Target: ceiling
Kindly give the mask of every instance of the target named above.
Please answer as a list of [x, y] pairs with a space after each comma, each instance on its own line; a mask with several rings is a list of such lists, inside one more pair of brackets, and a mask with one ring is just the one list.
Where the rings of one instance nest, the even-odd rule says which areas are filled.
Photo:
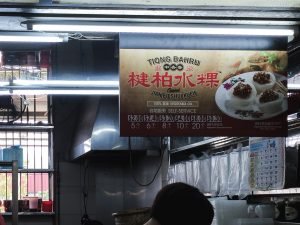
[[[203, 0], [188, 0], [184, 1], [180, 0], [167, 0], [163, 1], [157, 0], [102, 0], [101, 3], [104, 4], [110, 4], [115, 5], [119, 4], [134, 5], [142, 5], [149, 6], [153, 5], [166, 6], [185, 6], [183, 7], [190, 6], [194, 7], [201, 6], [222, 6], [229, 7], [227, 6], [238, 7], [273, 7], [271, 8], [278, 7], [292, 7], [296, 8], [300, 6], [299, 0], [274, 0], [270, 1], [252, 0], [230, 0], [232, 1], [224, 0], [209, 0], [211, 1]], [[83, 0], [58, 0], [55, 2], [62, 4], [81, 4]], [[88, 0], [84, 2], [90, 4], [96, 4], [100, 2], [97, 0]]]
[[[100, 4], [109, 4], [116, 5], [114, 4], [133, 5], [163, 5], [171, 6], [178, 5], [183, 6], [181, 5], [188, 6], [246, 6], [269, 7], [299, 7], [300, 4], [298, 0], [274, 0], [270, 1], [252, 0], [242, 0], [244, 1], [236, 0], [230, 0], [232, 1], [224, 0], [214, 0], [210, 1], [204, 0], [188, 0], [184, 1], [178, 0], [167, 0], [163, 1], [157, 0], [102, 0]], [[50, 2], [56, 4], [95, 4], [99, 4], [99, 0], [84, 0], [86, 1], [78, 0], [52, 0], [54, 1], [48, 0], [49, 1], [41, 0], [12, 0], [8, 1], [2, 0], [0, 2], [19, 3], [29, 3]]]
[[[131, 23], [155, 24], [159, 26], [159, 23], [180, 25], [181, 24], [198, 25], [255, 26], [292, 26], [297, 32], [300, 21], [300, 0], [275, 0], [271, 1], [251, 0], [216, 0], [212, 1], [200, 0], [188, 0], [184, 1], [185, 5], [181, 5], [183, 1], [175, 0], [101, 0], [102, 5], [96, 4], [100, 0], [85, 0], [83, 5], [81, 0], [9, 0], [10, 3], [0, 0], [0, 31], [28, 31], [26, 24], [42, 21], [60, 23], [64, 24], [71, 23], [99, 24], [104, 23], [124, 24]], [[115, 38], [117, 36], [95, 32], [88, 35], [92, 38]], [[69, 33], [70, 38], [75, 33]], [[25, 2], [31, 2], [31, 4], [25, 4]], [[162, 1], [164, 5], [160, 4]]]
[[[245, 0], [241, 1], [237, 0], [216, 0], [212, 1], [200, 0], [188, 0], [184, 1], [185, 5], [181, 5], [183, 1], [175, 0], [102, 0], [101, 5], [96, 3], [100, 0], [85, 0], [83, 5], [81, 0], [10, 0], [9, 3], [1, 3], [6, 1], [0, 0], [0, 32], [3, 31], [27, 31], [27, 24], [42, 21], [60, 23], [64, 24], [71, 23], [99, 24], [104, 23], [125, 24], [129, 23], [158, 24], [163, 23], [179, 25], [179, 24], [200, 25], [212, 25], [269, 26], [292, 26], [297, 30], [300, 23], [300, 0], [275, 0], [271, 1], [251, 0]], [[89, 33], [89, 37], [104, 38], [112, 38], [107, 34], [96, 33]], [[32, 4], [24, 4], [29, 2]]]
[[[235, 0], [230, 1], [226, 0], [221, 0], [209, 1], [210, 6], [205, 0], [190, 0], [184, 1], [185, 5], [182, 5], [182, 1], [174, 0], [168, 0], [164, 1], [156, 0], [107, 0], [101, 1], [101, 5], [95, 5], [99, 0], [87, 0], [83, 2], [91, 4], [82, 4], [82, 0], [55, 0], [52, 4], [52, 0], [26, 0], [10, 1], [10, 3], [4, 3], [0, 0], [0, 30], [5, 31], [21, 31], [28, 30], [22, 22], [39, 20], [56, 21], [63, 23], [70, 21], [101, 22], [147, 22], [158, 23], [162, 22], [169, 23], [215, 24], [272, 25], [299, 25], [300, 21], [300, 0], [273, 0], [270, 6], [270, 1], [250, 0], [239, 1]], [[24, 4], [24, 2], [39, 2], [38, 4]], [[14, 2], [23, 2], [19, 4]]]

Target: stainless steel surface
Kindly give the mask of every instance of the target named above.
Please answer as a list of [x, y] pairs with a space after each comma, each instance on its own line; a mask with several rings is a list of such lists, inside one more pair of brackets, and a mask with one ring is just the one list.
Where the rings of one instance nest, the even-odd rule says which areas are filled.
[[[81, 42], [73, 41], [65, 44], [56, 49], [54, 53], [57, 64], [53, 69], [51, 79], [76, 80], [92, 81], [96, 80], [107, 81], [118, 81], [119, 77], [118, 70], [118, 43], [114, 41], [87, 41]], [[76, 123], [77, 130], [74, 136], [73, 148], [69, 156], [73, 159], [83, 156], [85, 154], [94, 150], [118, 150], [127, 148], [127, 138], [120, 138], [118, 128], [119, 124], [118, 120], [118, 97], [113, 97], [112, 101], [104, 97], [96, 96], [87, 96], [82, 98], [82, 105], [74, 110], [80, 114]], [[136, 146], [133, 137], [132, 144], [132, 149]]]
[[148, 17], [152, 18], [159, 17], [160, 19], [169, 18], [180, 17], [185, 19], [190, 18], [206, 18], [207, 20], [217, 18], [224, 20], [234, 18], [239, 18], [242, 20], [253, 19], [257, 20], [262, 19], [268, 19], [270, 20], [279, 19], [279, 21], [285, 21], [290, 20], [299, 21], [299, 8], [278, 8], [273, 7], [268, 8], [260, 7], [231, 7], [209, 6], [150, 6], [146, 7], [144, 6], [108, 5], [93, 5], [87, 6], [79, 5], [41, 6], [34, 5], [30, 7], [26, 6], [5, 7], [5, 5], [1, 7], [0, 11], [3, 15], [12, 14], [17, 14], [24, 15], [29, 14], [35, 16], [47, 15], [50, 16], [64, 15], [64, 17], [85, 16], [92, 16], [100, 18], [105, 16], [114, 18], [117, 17]]
[[95, 162], [95, 167], [97, 168], [95, 176], [96, 182], [96, 219], [107, 225], [115, 225], [112, 213], [125, 210], [146, 207], [150, 207], [158, 190], [162, 187], [161, 174], [161, 170], [152, 184], [148, 186], [141, 186], [134, 181], [133, 176], [141, 183], [145, 184], [153, 178], [155, 172], [158, 168], [160, 157], [144, 157], [134, 160], [132, 171], [128, 162], [113, 162], [99, 163]]
[[1, 125], [1, 130], [10, 130], [10, 129], [14, 130], [16, 129], [21, 130], [25, 129], [23, 130], [29, 130], [29, 129], [34, 131], [39, 130], [49, 130], [54, 128], [54, 126], [43, 126], [35, 125], [33, 124], [32, 126], [26, 125], [25, 126], [19, 125]]
[[[231, 145], [243, 142], [248, 141], [248, 137], [214, 137], [206, 140], [194, 142], [194, 143], [183, 145], [185, 146], [176, 147], [178, 146], [172, 146], [170, 150], [171, 154], [192, 149], [203, 147], [209, 147], [210, 150], [215, 150], [213, 149], [227, 147]], [[288, 122], [288, 126], [289, 136], [293, 134], [298, 133], [300, 129], [300, 119], [295, 119]]]
[[[141, 5], [145, 7], [155, 5], [161, 5], [165, 6], [167, 2], [169, 6], [178, 6], [176, 7], [185, 6], [209, 6], [207, 5], [214, 6], [243, 6], [247, 7], [255, 5], [257, 6], [272, 7], [276, 6], [279, 7], [298, 7], [298, 0], [273, 0], [272, 2], [268, 1], [252, 0], [234, 1], [220, 0], [209, 1], [203, 0], [188, 0], [183, 2], [179, 0], [175, 0], [164, 2], [166, 1], [154, 0], [104, 0], [100, 3], [105, 4], [109, 4], [114, 5], [118, 4], [131, 5]], [[54, 0], [55, 3], [62, 4], [81, 4], [83, 0]], [[87, 4], [98, 4], [99, 2], [98, 0], [88, 0], [84, 2]], [[25, 0], [28, 1], [34, 1], [32, 0]], [[42, 1], [47, 1], [45, 0], [39, 0]]]
[[72, 41], [58, 46], [53, 53], [56, 63], [52, 70], [51, 79], [54, 80], [66, 80], [64, 81], [73, 80], [78, 81], [82, 80], [91, 82], [92, 81], [119, 81], [118, 64], [118, 53], [119, 49], [118, 46], [118, 42], [114, 41], [87, 41]]
[[[1, 16], [0, 29], [5, 30], [23, 31], [27, 29], [26, 23], [41, 21], [68, 23], [73, 21], [86, 22], [90, 23], [95, 22], [111, 22], [122, 23], [127, 22], [162, 23], [160, 22], [178, 24], [182, 23], [191, 24], [207, 24], [240, 25], [272, 25], [277, 26], [300, 25], [300, 10], [296, 7], [292, 8], [288, 7], [241, 7], [233, 6], [229, 7], [211, 6], [201, 6], [197, 5], [189, 6], [178, 5], [178, 6], [165, 5], [155, 6], [111, 4], [91, 5], [82, 4], [78, 5], [70, 4], [66, 5], [58, 4], [42, 4], [24, 5], [20, 4], [16, 5], [5, 4], [1, 4], [0, 11]], [[99, 33], [90, 35], [99, 37]]]
[[168, 184], [168, 174], [170, 163], [170, 145], [171, 139], [170, 137], [166, 137], [163, 139], [163, 143], [165, 147], [166, 145], [166, 149], [163, 150], [166, 152], [164, 152], [161, 171], [162, 182], [162, 186], [164, 186]]
[[88, 153], [103, 150], [112, 150], [116, 151], [121, 150], [129, 150], [130, 148], [133, 150], [160, 150], [160, 137], [130, 137], [131, 145], [129, 145], [129, 137], [120, 137], [119, 124], [119, 101], [117, 96], [93, 97], [89, 97], [85, 102], [86, 103], [82, 108], [84, 109], [81, 116], [77, 132], [75, 136], [75, 143], [71, 154], [71, 158], [75, 159]]
[[298, 117], [297, 119], [289, 121], [288, 122], [288, 128], [289, 136], [292, 136], [299, 133], [300, 127], [300, 120]]
[[275, 219], [274, 224], [275, 225], [299, 225], [299, 223], [293, 222], [284, 222], [276, 221]]
[[0, 24], [1, 30], [10, 31], [26, 31], [27, 29], [26, 27], [21, 25], [22, 22], [26, 21], [26, 18], [17, 16], [16, 17], [6, 16], [0, 16]]
[[[176, 39], [174, 39], [174, 34], [166, 34], [130, 33], [120, 33], [119, 37], [119, 43], [120, 49], [168, 49], [201, 50], [268, 50], [285, 49], [287, 45], [287, 37], [278, 37], [248, 36], [246, 39], [244, 36], [228, 35], [204, 35], [190, 34], [189, 35], [179, 34], [176, 35]], [[201, 41], [198, 39], [201, 38]]]
[[[23, 173], [50, 173], [55, 171], [52, 169], [19, 169], [18, 172]], [[1, 169], [1, 171], [9, 171], [9, 169]]]
[[286, 194], [300, 194], [300, 188], [290, 188], [286, 189], [275, 190], [261, 191], [253, 191], [253, 194], [256, 195], [269, 195]]
[[243, 137], [216, 137], [212, 138], [198, 142], [180, 147], [171, 149], [170, 152], [171, 154], [183, 151], [194, 148], [201, 147], [208, 145], [210, 146], [210, 149], [227, 147], [228, 145], [232, 145], [239, 142], [247, 140], [247, 138]]

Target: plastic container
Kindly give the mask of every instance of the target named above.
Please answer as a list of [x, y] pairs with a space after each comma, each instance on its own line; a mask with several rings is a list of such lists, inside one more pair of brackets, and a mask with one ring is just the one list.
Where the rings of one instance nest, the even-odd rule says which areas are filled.
[[255, 214], [260, 218], [274, 218], [275, 216], [275, 204], [258, 204], [257, 206], [256, 204], [255, 210]]
[[39, 212], [41, 211], [42, 199], [38, 197], [31, 197], [28, 196], [24, 197], [24, 200], [28, 200], [29, 202], [29, 211], [32, 212]]
[[53, 204], [52, 200], [47, 200], [49, 201], [42, 201], [42, 212], [52, 212], [53, 210]]
[[17, 160], [18, 162], [18, 168], [21, 169], [23, 168], [23, 150], [19, 145], [15, 145], [8, 148], [4, 148], [3, 151], [3, 161], [10, 161]]
[[3, 151], [1, 147], [0, 150], [0, 161], [3, 161]]
[[12, 212], [12, 200], [3, 200], [3, 203], [5, 212]]
[[214, 206], [215, 212], [215, 220], [216, 224], [221, 225], [230, 225], [232, 224], [234, 219], [243, 218], [248, 218], [248, 206], [246, 200], [227, 200], [224, 196], [224, 198], [217, 197], [219, 198], [210, 198], [209, 200], [212, 204]]
[[236, 218], [238, 219], [234, 219], [232, 225], [274, 225], [274, 222], [272, 218]]
[[[3, 150], [4, 149], [0, 148], [0, 161], [3, 161]], [[0, 166], [0, 169], [4, 167], [2, 166]]]

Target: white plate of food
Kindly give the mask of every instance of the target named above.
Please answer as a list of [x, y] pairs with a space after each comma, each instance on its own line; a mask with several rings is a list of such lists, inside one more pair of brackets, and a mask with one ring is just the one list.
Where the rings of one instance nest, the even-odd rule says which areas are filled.
[[244, 120], [262, 120], [274, 117], [286, 111], [287, 111], [287, 88], [282, 83], [282, 81], [286, 81], [286, 77], [279, 74], [263, 71], [253, 71], [234, 76], [222, 83], [217, 90], [215, 96], [215, 100], [217, 105], [222, 112], [231, 117]]

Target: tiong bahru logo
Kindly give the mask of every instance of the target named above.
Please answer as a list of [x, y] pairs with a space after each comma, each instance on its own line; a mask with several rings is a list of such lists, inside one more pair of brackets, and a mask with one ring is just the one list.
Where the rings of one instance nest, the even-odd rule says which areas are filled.
[[148, 63], [152, 66], [160, 67], [161, 69], [161, 65], [164, 71], [181, 71], [185, 70], [190, 69], [194, 66], [200, 66], [200, 60], [191, 57], [175, 56], [159, 56], [161, 57], [156, 57], [148, 59], [147, 60]]
[[164, 64], [163, 67], [164, 70], [167, 71], [171, 70], [172, 71], [182, 71], [184, 68], [183, 64]]

